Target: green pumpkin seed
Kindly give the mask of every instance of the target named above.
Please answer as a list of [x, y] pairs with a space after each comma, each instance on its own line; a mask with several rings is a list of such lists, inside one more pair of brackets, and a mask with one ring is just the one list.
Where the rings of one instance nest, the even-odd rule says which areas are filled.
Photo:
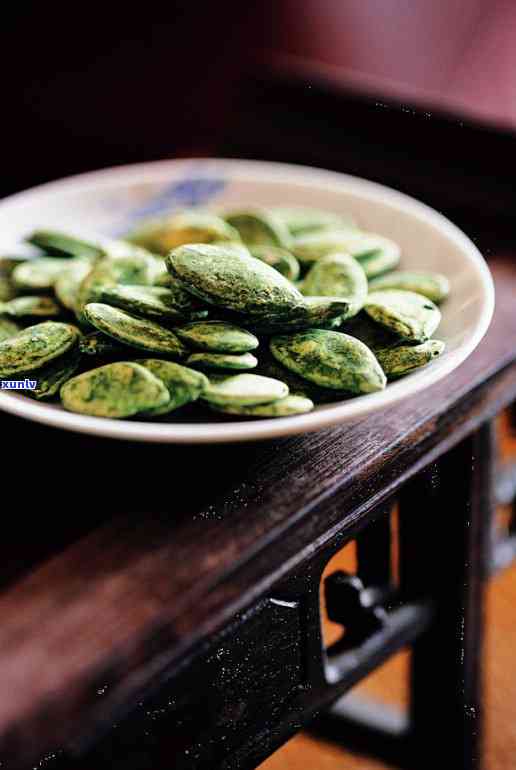
[[224, 247], [225, 251], [240, 255], [249, 257], [252, 256], [249, 246], [240, 241], [227, 241], [223, 242], [219, 241], [215, 241], [212, 245]]
[[373, 275], [368, 275], [368, 271], [376, 275], [389, 269], [393, 269], [400, 261], [400, 248], [391, 240], [379, 235], [359, 231], [349, 228], [333, 231], [329, 230], [312, 233], [300, 237], [295, 240], [292, 250], [294, 254], [301, 262], [310, 264], [332, 252], [337, 251], [347, 253], [360, 261], [368, 277], [373, 277]]
[[82, 355], [88, 356], [103, 357], [117, 356], [127, 358], [134, 354], [134, 350], [127, 346], [121, 344], [99, 331], [95, 331], [81, 337], [79, 343], [79, 349]]
[[95, 259], [102, 256], [102, 250], [97, 244], [88, 242], [70, 235], [57, 231], [37, 230], [27, 238], [27, 242], [41, 249], [47, 253], [60, 257], [74, 257], [90, 259]]
[[135, 362], [116, 362], [88, 371], [73, 378], [64, 384], [61, 389], [61, 397], [63, 405], [67, 410], [83, 414], [101, 417], [116, 418], [128, 417], [149, 410], [165, 406], [170, 400], [169, 392], [165, 384], [147, 369]]
[[182, 282], [185, 288], [190, 292], [211, 304], [239, 312], [259, 314], [287, 314], [297, 307], [303, 300], [302, 296], [294, 286], [275, 269], [255, 258], [213, 245], [181, 246], [170, 253], [166, 260], [169, 271]]
[[[140, 254], [125, 256], [112, 256], [99, 260], [93, 267], [80, 284], [76, 298], [76, 311], [79, 319], [84, 320], [84, 305], [98, 300], [100, 290], [106, 287], [112, 287], [118, 284], [152, 286], [161, 268], [161, 261], [144, 252]], [[130, 244], [126, 246], [133, 248]]]
[[298, 261], [290, 252], [285, 249], [276, 246], [266, 245], [250, 245], [249, 250], [252, 256], [266, 263], [278, 271], [290, 281], [296, 281], [299, 276], [300, 268]]
[[348, 254], [338, 253], [332, 253], [318, 260], [310, 269], [304, 280], [303, 291], [304, 295], [328, 296], [345, 298], [349, 303], [349, 308], [344, 317], [348, 318], [356, 315], [363, 307], [368, 291], [368, 284], [366, 276], [360, 263]]
[[148, 319], [137, 318], [123, 311], [101, 303], [91, 303], [85, 306], [84, 313], [86, 318], [94, 327], [123, 344], [152, 352], [162, 353], [176, 357], [182, 357], [186, 355], [187, 351], [183, 344], [173, 332]]
[[375, 322], [363, 311], [355, 317], [344, 322], [341, 327], [340, 331], [358, 339], [374, 352], [378, 349], [390, 347], [400, 344], [400, 337], [396, 334]]
[[371, 280], [387, 272], [391, 271], [399, 264], [400, 258], [397, 250], [390, 250], [387, 248], [362, 257], [357, 257], [368, 279]]
[[154, 268], [157, 269], [162, 262], [162, 258], [147, 249], [123, 239], [103, 238], [98, 239], [98, 245], [101, 251], [101, 258], [135, 260], [138, 264], [146, 260], [151, 266], [154, 262]]
[[400, 247], [392, 240], [380, 235], [364, 232], [357, 232], [348, 234], [346, 251], [361, 263], [368, 277], [374, 277], [370, 274], [376, 270], [375, 274], [379, 274], [380, 271], [392, 270], [400, 261]]
[[84, 313], [83, 313], [85, 305], [98, 299], [99, 290], [105, 286], [112, 286], [117, 284], [118, 274], [111, 260], [106, 259], [102, 259], [93, 266], [80, 283], [75, 296], [76, 316], [81, 322], [85, 322]]
[[445, 343], [438, 340], [429, 340], [425, 342], [417, 345], [400, 345], [390, 348], [377, 350], [375, 353], [385, 373], [389, 379], [397, 378], [406, 374], [429, 363], [435, 358], [442, 354], [445, 348]]
[[0, 277], [5, 278], [10, 278], [14, 269], [19, 265], [31, 258], [20, 255], [4, 255], [0, 257]]
[[232, 405], [243, 405], [269, 403], [285, 397], [288, 393], [288, 386], [284, 383], [277, 380], [259, 375], [246, 373], [235, 375], [211, 375], [209, 388], [201, 395], [201, 399], [211, 404]]
[[17, 288], [30, 291], [39, 290], [49, 290], [53, 288], [57, 278], [65, 266], [61, 259], [49, 257], [40, 257], [22, 263], [13, 269], [12, 276], [12, 281]]
[[[112, 277], [116, 283], [131, 285], [153, 285], [158, 278], [166, 273], [166, 268], [163, 260], [154, 256], [143, 250], [138, 250], [134, 253], [130, 254], [111, 254], [102, 261], [102, 264], [110, 264]], [[100, 260], [97, 265], [101, 265]]]
[[199, 319], [207, 317], [209, 312], [204, 303], [188, 292], [178, 280], [167, 272], [165, 267], [165, 274], [155, 281], [155, 286], [168, 289], [170, 293], [168, 298], [170, 306], [174, 306], [183, 319]]
[[165, 255], [171, 250], [185, 244], [211, 243], [218, 241], [236, 241], [240, 240], [238, 232], [220, 217], [210, 212], [192, 209], [178, 212], [164, 218], [146, 222], [136, 230], [129, 234], [127, 238], [133, 243], [143, 246], [151, 251]]
[[389, 289], [395, 289], [411, 291], [424, 296], [438, 304], [444, 300], [448, 295], [450, 290], [450, 286], [448, 278], [442, 274], [430, 271], [393, 271], [381, 277], [376, 278], [369, 283], [369, 291], [373, 291]]
[[241, 239], [247, 244], [276, 246], [289, 249], [292, 239], [288, 228], [282, 219], [269, 210], [257, 208], [228, 212], [225, 216], [225, 220], [238, 231]]
[[9, 319], [0, 317], [0, 342], [14, 336], [20, 331], [20, 327], [15, 323]]
[[347, 301], [338, 297], [305, 297], [300, 305], [288, 317], [271, 313], [265, 316], [259, 316], [247, 315], [245, 322], [252, 330], [258, 333], [268, 334], [292, 331], [324, 326], [333, 322], [340, 326], [341, 318], [347, 315], [350, 306]]
[[176, 302], [177, 293], [165, 287], [153, 286], [127, 286], [119, 284], [111, 287], [105, 286], [100, 288], [96, 291], [97, 301], [108, 304], [138, 315], [159, 320], [161, 319], [165, 322], [178, 322], [194, 318], [205, 318], [208, 313], [194, 298], [190, 298], [190, 309], [185, 313], [184, 304], [180, 311]]
[[423, 342], [431, 337], [439, 325], [441, 318], [441, 313], [434, 303], [427, 298], [414, 292], [391, 289], [393, 290], [377, 291], [372, 293], [368, 296], [365, 306], [365, 311], [374, 320], [405, 339], [416, 342]]
[[53, 298], [45, 296], [28, 295], [14, 298], [5, 303], [0, 303], [0, 315], [7, 315], [16, 318], [37, 318], [35, 317], [50, 318], [57, 317], [62, 315], [62, 308], [57, 304]]
[[54, 289], [56, 296], [61, 304], [70, 311], [75, 312], [79, 288], [83, 280], [89, 273], [91, 269], [91, 262], [85, 259], [73, 258], [66, 263], [66, 265], [58, 275], [54, 285]]
[[384, 389], [386, 382], [386, 378], [377, 360], [371, 350], [358, 340], [340, 332], [315, 329], [289, 335], [275, 337], [271, 340], [270, 349], [279, 362], [299, 375], [320, 386], [340, 390], [345, 390], [355, 393], [369, 393]]
[[259, 365], [256, 373], [282, 381], [288, 386], [290, 394], [304, 397], [309, 399], [315, 403], [321, 404], [334, 402], [338, 400], [350, 398], [350, 394], [345, 391], [337, 391], [321, 387], [301, 377], [285, 367], [281, 364], [267, 351], [260, 358]]
[[[153, 283], [153, 285], [164, 288], [171, 288], [171, 285], [180, 286], [179, 282], [168, 273], [165, 267], [165, 272], [159, 275]], [[187, 293], [182, 289], [185, 294]]]
[[312, 328], [319, 328], [329, 330], [340, 330], [343, 322], [345, 316], [338, 316], [316, 325]]
[[250, 353], [239, 354], [198, 352], [190, 355], [185, 363], [195, 368], [221, 370], [246, 370], [256, 368], [258, 361], [255, 356]]
[[276, 207], [272, 209], [273, 213], [285, 223], [290, 232], [294, 236], [298, 236], [309, 232], [327, 229], [338, 229], [343, 226], [354, 226], [352, 218], [348, 215], [342, 215], [332, 212], [300, 206], [298, 207]]
[[10, 278], [0, 275], [0, 302], [5, 302], [10, 300], [17, 295], [17, 289], [14, 285]]
[[294, 239], [291, 250], [294, 255], [302, 265], [309, 265], [315, 262], [319, 259], [333, 252], [349, 253], [348, 244], [350, 240], [356, 238], [358, 231], [352, 227], [341, 226], [340, 228], [308, 232], [299, 236]]
[[204, 374], [172, 362], [158, 359], [142, 359], [137, 362], [143, 366], [164, 383], [169, 392], [170, 401], [166, 404], [152, 409], [147, 413], [155, 416], [166, 414], [196, 400], [209, 387], [209, 380]]
[[310, 399], [297, 395], [289, 395], [285, 397], [267, 404], [243, 405], [221, 405], [211, 404], [210, 408], [218, 412], [233, 415], [252, 417], [282, 417], [303, 414], [312, 411], [314, 407], [313, 403]]
[[215, 321], [195, 322], [177, 327], [173, 329], [179, 338], [195, 349], [203, 351], [219, 353], [245, 353], [258, 348], [259, 340], [251, 333], [232, 324], [214, 320]]
[[34, 376], [37, 380], [36, 388], [27, 394], [41, 401], [52, 397], [58, 393], [62, 385], [69, 380], [79, 367], [80, 357], [77, 345], [73, 350], [66, 353], [38, 370]]
[[17, 334], [0, 343], [0, 377], [6, 378], [20, 372], [31, 372], [47, 364], [54, 359], [62, 355], [78, 343], [79, 335], [79, 330], [70, 324], [48, 321], [27, 328]]

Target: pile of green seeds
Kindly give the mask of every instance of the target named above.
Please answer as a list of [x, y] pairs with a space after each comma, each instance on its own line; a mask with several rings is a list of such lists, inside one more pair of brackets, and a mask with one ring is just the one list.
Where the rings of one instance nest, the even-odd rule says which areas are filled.
[[444, 351], [444, 342], [432, 338], [442, 318], [438, 306], [450, 292], [447, 277], [434, 272], [401, 270], [399, 245], [385, 237], [360, 230], [349, 217], [316, 209], [279, 207], [267, 209], [250, 208], [218, 214], [198, 209], [186, 209], [144, 224], [121, 240], [85, 241], [59, 231], [35, 231], [26, 240], [40, 251], [34, 258], [0, 257], [0, 380], [31, 379], [37, 386], [25, 394], [37, 399], [60, 399], [65, 409], [82, 414], [114, 418], [169, 419], [170, 414], [192, 402], [218, 413], [240, 417], [278, 417], [309, 412], [316, 405], [383, 390], [387, 383], [429, 363]]

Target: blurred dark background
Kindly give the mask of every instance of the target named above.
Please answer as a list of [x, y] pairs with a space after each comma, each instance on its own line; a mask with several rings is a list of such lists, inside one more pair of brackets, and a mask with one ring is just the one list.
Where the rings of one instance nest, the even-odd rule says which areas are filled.
[[5, 6], [0, 27], [0, 57], [3, 91], [1, 195], [61, 176], [110, 165], [196, 154], [276, 159], [337, 169], [379, 180], [416, 195], [455, 216], [461, 223], [482, 220], [477, 227], [511, 231], [514, 201], [516, 102], [516, 6], [512, 0], [291, 0], [217, 3], [194, 0], [163, 5], [30, 3]]

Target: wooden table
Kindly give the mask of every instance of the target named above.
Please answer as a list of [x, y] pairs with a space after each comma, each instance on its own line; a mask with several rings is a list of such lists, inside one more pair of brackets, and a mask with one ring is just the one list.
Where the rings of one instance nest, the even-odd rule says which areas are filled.
[[[441, 744], [435, 735], [449, 727], [447, 751], [468, 768], [477, 766], [482, 718], [479, 669], [481, 652], [483, 583], [495, 554], [506, 563], [513, 541], [492, 548], [491, 514], [496, 473], [492, 419], [516, 399], [516, 267], [501, 257], [491, 263], [496, 281], [497, 307], [493, 324], [477, 351], [446, 380], [390, 410], [346, 426], [294, 438], [229, 447], [174, 447], [131, 444], [63, 433], [1, 414], [3, 528], [0, 608], [0, 759], [6, 768], [156, 768], [161, 755], [175, 768], [253, 768], [299, 729], [318, 716], [319, 729], [347, 738], [365, 736], [369, 749], [408, 767], [434, 767]], [[359, 711], [327, 708], [366, 674], [405, 645], [413, 645], [412, 706], [408, 721], [383, 719], [379, 725], [364, 724]], [[324, 651], [321, 638], [319, 587], [321, 574], [331, 555], [356, 538], [358, 553], [358, 575], [333, 574], [325, 581], [328, 615], [346, 628], [341, 641]], [[514, 475], [506, 472], [495, 485], [506, 502], [514, 497]], [[400, 504], [395, 531], [389, 515], [395, 500]], [[392, 569], [392, 538], [399, 552], [398, 568]]]

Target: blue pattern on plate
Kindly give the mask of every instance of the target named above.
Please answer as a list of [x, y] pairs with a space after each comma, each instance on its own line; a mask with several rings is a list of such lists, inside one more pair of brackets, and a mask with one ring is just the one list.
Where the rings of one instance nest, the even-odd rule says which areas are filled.
[[157, 217], [168, 213], [178, 208], [203, 205], [220, 193], [227, 186], [227, 181], [221, 177], [189, 176], [182, 179], [177, 180], [164, 187], [159, 193], [146, 200], [140, 205], [128, 211], [126, 215], [124, 225], [119, 228], [119, 233], [123, 234], [138, 221], [142, 219]]

